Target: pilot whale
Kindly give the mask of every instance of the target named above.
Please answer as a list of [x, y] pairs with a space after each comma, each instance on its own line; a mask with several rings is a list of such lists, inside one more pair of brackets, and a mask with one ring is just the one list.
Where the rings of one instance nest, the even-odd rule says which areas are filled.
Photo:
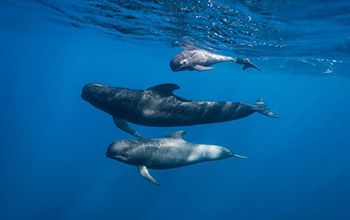
[[261, 98], [256, 101], [254, 105], [251, 105], [238, 102], [224, 102], [198, 101], [182, 98], [173, 94], [173, 91], [180, 88], [177, 84], [163, 84], [151, 87], [145, 90], [139, 90], [115, 87], [99, 84], [88, 84], [83, 87], [81, 97], [94, 106], [108, 113], [112, 116], [117, 127], [138, 138], [143, 138], [140, 134], [129, 126], [127, 122], [147, 126], [169, 127], [172, 126], [186, 126], [229, 121], [239, 119], [250, 115], [257, 112], [269, 117], [278, 118], [264, 103]]
[[178, 131], [162, 138], [152, 139], [136, 139], [115, 141], [109, 145], [106, 156], [112, 159], [131, 165], [137, 166], [140, 175], [147, 180], [156, 185], [160, 185], [149, 173], [148, 168], [153, 169], [167, 169], [190, 165], [207, 161], [222, 160], [231, 157], [246, 158], [246, 157], [235, 154], [226, 148], [220, 146], [190, 143], [184, 140], [183, 137], [186, 133], [185, 131]]
[[196, 48], [194, 49], [186, 49], [180, 53], [174, 56], [170, 63], [170, 67], [173, 72], [189, 70], [188, 71], [198, 70], [196, 71], [204, 71], [213, 69], [215, 68], [210, 66], [219, 63], [227, 61], [243, 65], [243, 70], [250, 68], [254, 68], [261, 71], [257, 66], [250, 62], [249, 58], [239, 58], [219, 55], [217, 54], [211, 53], [205, 50]]

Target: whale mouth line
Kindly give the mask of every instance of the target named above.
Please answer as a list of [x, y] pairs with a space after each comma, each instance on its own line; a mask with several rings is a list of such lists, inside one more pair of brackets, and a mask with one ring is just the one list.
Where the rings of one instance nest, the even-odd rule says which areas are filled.
[[181, 66], [175, 65], [177, 66], [171, 66], [171, 70], [175, 72], [182, 71], [180, 70], [184, 68], [187, 66], [183, 65], [179, 65]]
[[114, 159], [119, 159], [124, 157], [121, 155], [115, 155], [108, 152], [106, 152], [106, 156], [109, 158]]
[[85, 93], [82, 93], [81, 96], [82, 99], [86, 101], [88, 101], [87, 97]]
[[110, 158], [114, 159], [114, 155], [113, 155], [108, 152], [106, 152], [106, 156], [109, 158]]

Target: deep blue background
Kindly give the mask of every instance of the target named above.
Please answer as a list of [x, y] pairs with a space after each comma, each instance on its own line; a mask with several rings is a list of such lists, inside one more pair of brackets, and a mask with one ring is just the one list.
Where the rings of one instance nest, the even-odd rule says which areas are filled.
[[[176, 48], [170, 49], [155, 43], [144, 45], [121, 42], [98, 33], [76, 30], [39, 21], [19, 22], [15, 18], [0, 25], [0, 71], [1, 75], [0, 98], [0, 139], [1, 143], [0, 164], [0, 219], [211, 219], [350, 219], [349, 133], [350, 115], [350, 79], [345, 77], [299, 75], [270, 71], [268, 61], [252, 59], [264, 72], [252, 70], [242, 71], [240, 66], [233, 64], [219, 64], [214, 70], [206, 72], [171, 72], [168, 64], [171, 58], [182, 49]], [[136, 168], [108, 159], [105, 154], [108, 145], [114, 140], [133, 138], [116, 128], [110, 116], [82, 100], [80, 96], [81, 88], [90, 81], [116, 86], [144, 89], [157, 84], [170, 82], [179, 84], [182, 88], [175, 93], [183, 97], [200, 100], [237, 101], [253, 104], [261, 95], [268, 106], [283, 118], [273, 119], [256, 114], [240, 120], [231, 122], [180, 128], [157, 128], [132, 125], [145, 137], [160, 137], [179, 130], [187, 130], [186, 140], [197, 143], [215, 144], [227, 147], [232, 151], [250, 157], [245, 160], [234, 158], [170, 170], [149, 170], [160, 183], [160, 187], [154, 186], [139, 176]]]

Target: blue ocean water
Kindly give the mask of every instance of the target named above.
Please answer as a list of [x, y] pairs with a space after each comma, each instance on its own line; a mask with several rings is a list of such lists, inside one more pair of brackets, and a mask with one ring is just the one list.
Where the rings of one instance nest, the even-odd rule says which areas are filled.
[[[0, 5], [0, 60], [1, 66], [0, 109], [1, 127], [0, 138], [2, 149], [0, 156], [0, 219], [243, 219], [325, 219], [350, 220], [350, 163], [349, 159], [350, 89], [350, 3], [346, 1], [209, 1], [91, 1], [83, 0], [71, 1], [43, 0], [39, 1], [1, 0]], [[283, 119], [274, 119], [255, 114], [237, 121], [188, 127], [157, 128], [131, 125], [145, 137], [156, 138], [181, 130], [187, 130], [186, 140], [196, 143], [222, 145], [236, 153], [247, 156], [245, 160], [234, 158], [168, 170], [149, 170], [162, 186], [154, 186], [139, 176], [136, 168], [107, 158], [104, 153], [111, 142], [133, 137], [115, 127], [110, 116], [87, 103], [80, 97], [82, 86], [92, 82], [137, 89], [143, 89], [162, 83], [176, 83], [182, 88], [174, 92], [179, 96], [198, 100], [237, 101], [253, 104], [257, 98], [263, 97], [266, 104]], [[239, 65], [228, 63], [216, 64], [214, 70], [203, 72], [171, 72], [169, 65], [171, 58], [189, 44], [221, 54], [248, 58], [261, 68], [262, 72], [250, 69], [243, 71]]]

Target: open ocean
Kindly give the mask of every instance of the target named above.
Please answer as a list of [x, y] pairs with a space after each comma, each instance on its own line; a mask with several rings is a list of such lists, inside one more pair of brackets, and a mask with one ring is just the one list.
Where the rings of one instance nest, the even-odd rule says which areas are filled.
[[[315, 0], [307, 1], [241, 0], [237, 1], [219, 0], [182, 1], [178, 0], [131, 1], [103, 0], [0, 0], [0, 123], [0, 220], [26, 219], [39, 220], [111, 219], [122, 220], [127, 219], [138, 220], [157, 219], [176, 220], [185, 219], [286, 220], [350, 220], [350, 2], [346, 0], [329, 1]], [[81, 98], [82, 87], [89, 82], [135, 89], [145, 89], [161, 83], [177, 83], [181, 88], [174, 93], [189, 100], [234, 101], [252, 104], [260, 97], [282, 119], [273, 119], [257, 114], [235, 121], [184, 127], [149, 127], [130, 124], [146, 138], [159, 138], [176, 131], [187, 130], [185, 140], [196, 143], [221, 145], [249, 159], [233, 158], [167, 170], [150, 170], [151, 175], [161, 183], [159, 187], [148, 182], [139, 175], [135, 167], [107, 158], [105, 154], [108, 146], [113, 141], [134, 138], [115, 126], [111, 116], [92, 106]], [[168, 62], [187, 45], [199, 47], [218, 54], [237, 57], [247, 57], [263, 71], [248, 69], [244, 71], [240, 65], [229, 63], [216, 64], [214, 70], [202, 72], [192, 71], [172, 72]]]

